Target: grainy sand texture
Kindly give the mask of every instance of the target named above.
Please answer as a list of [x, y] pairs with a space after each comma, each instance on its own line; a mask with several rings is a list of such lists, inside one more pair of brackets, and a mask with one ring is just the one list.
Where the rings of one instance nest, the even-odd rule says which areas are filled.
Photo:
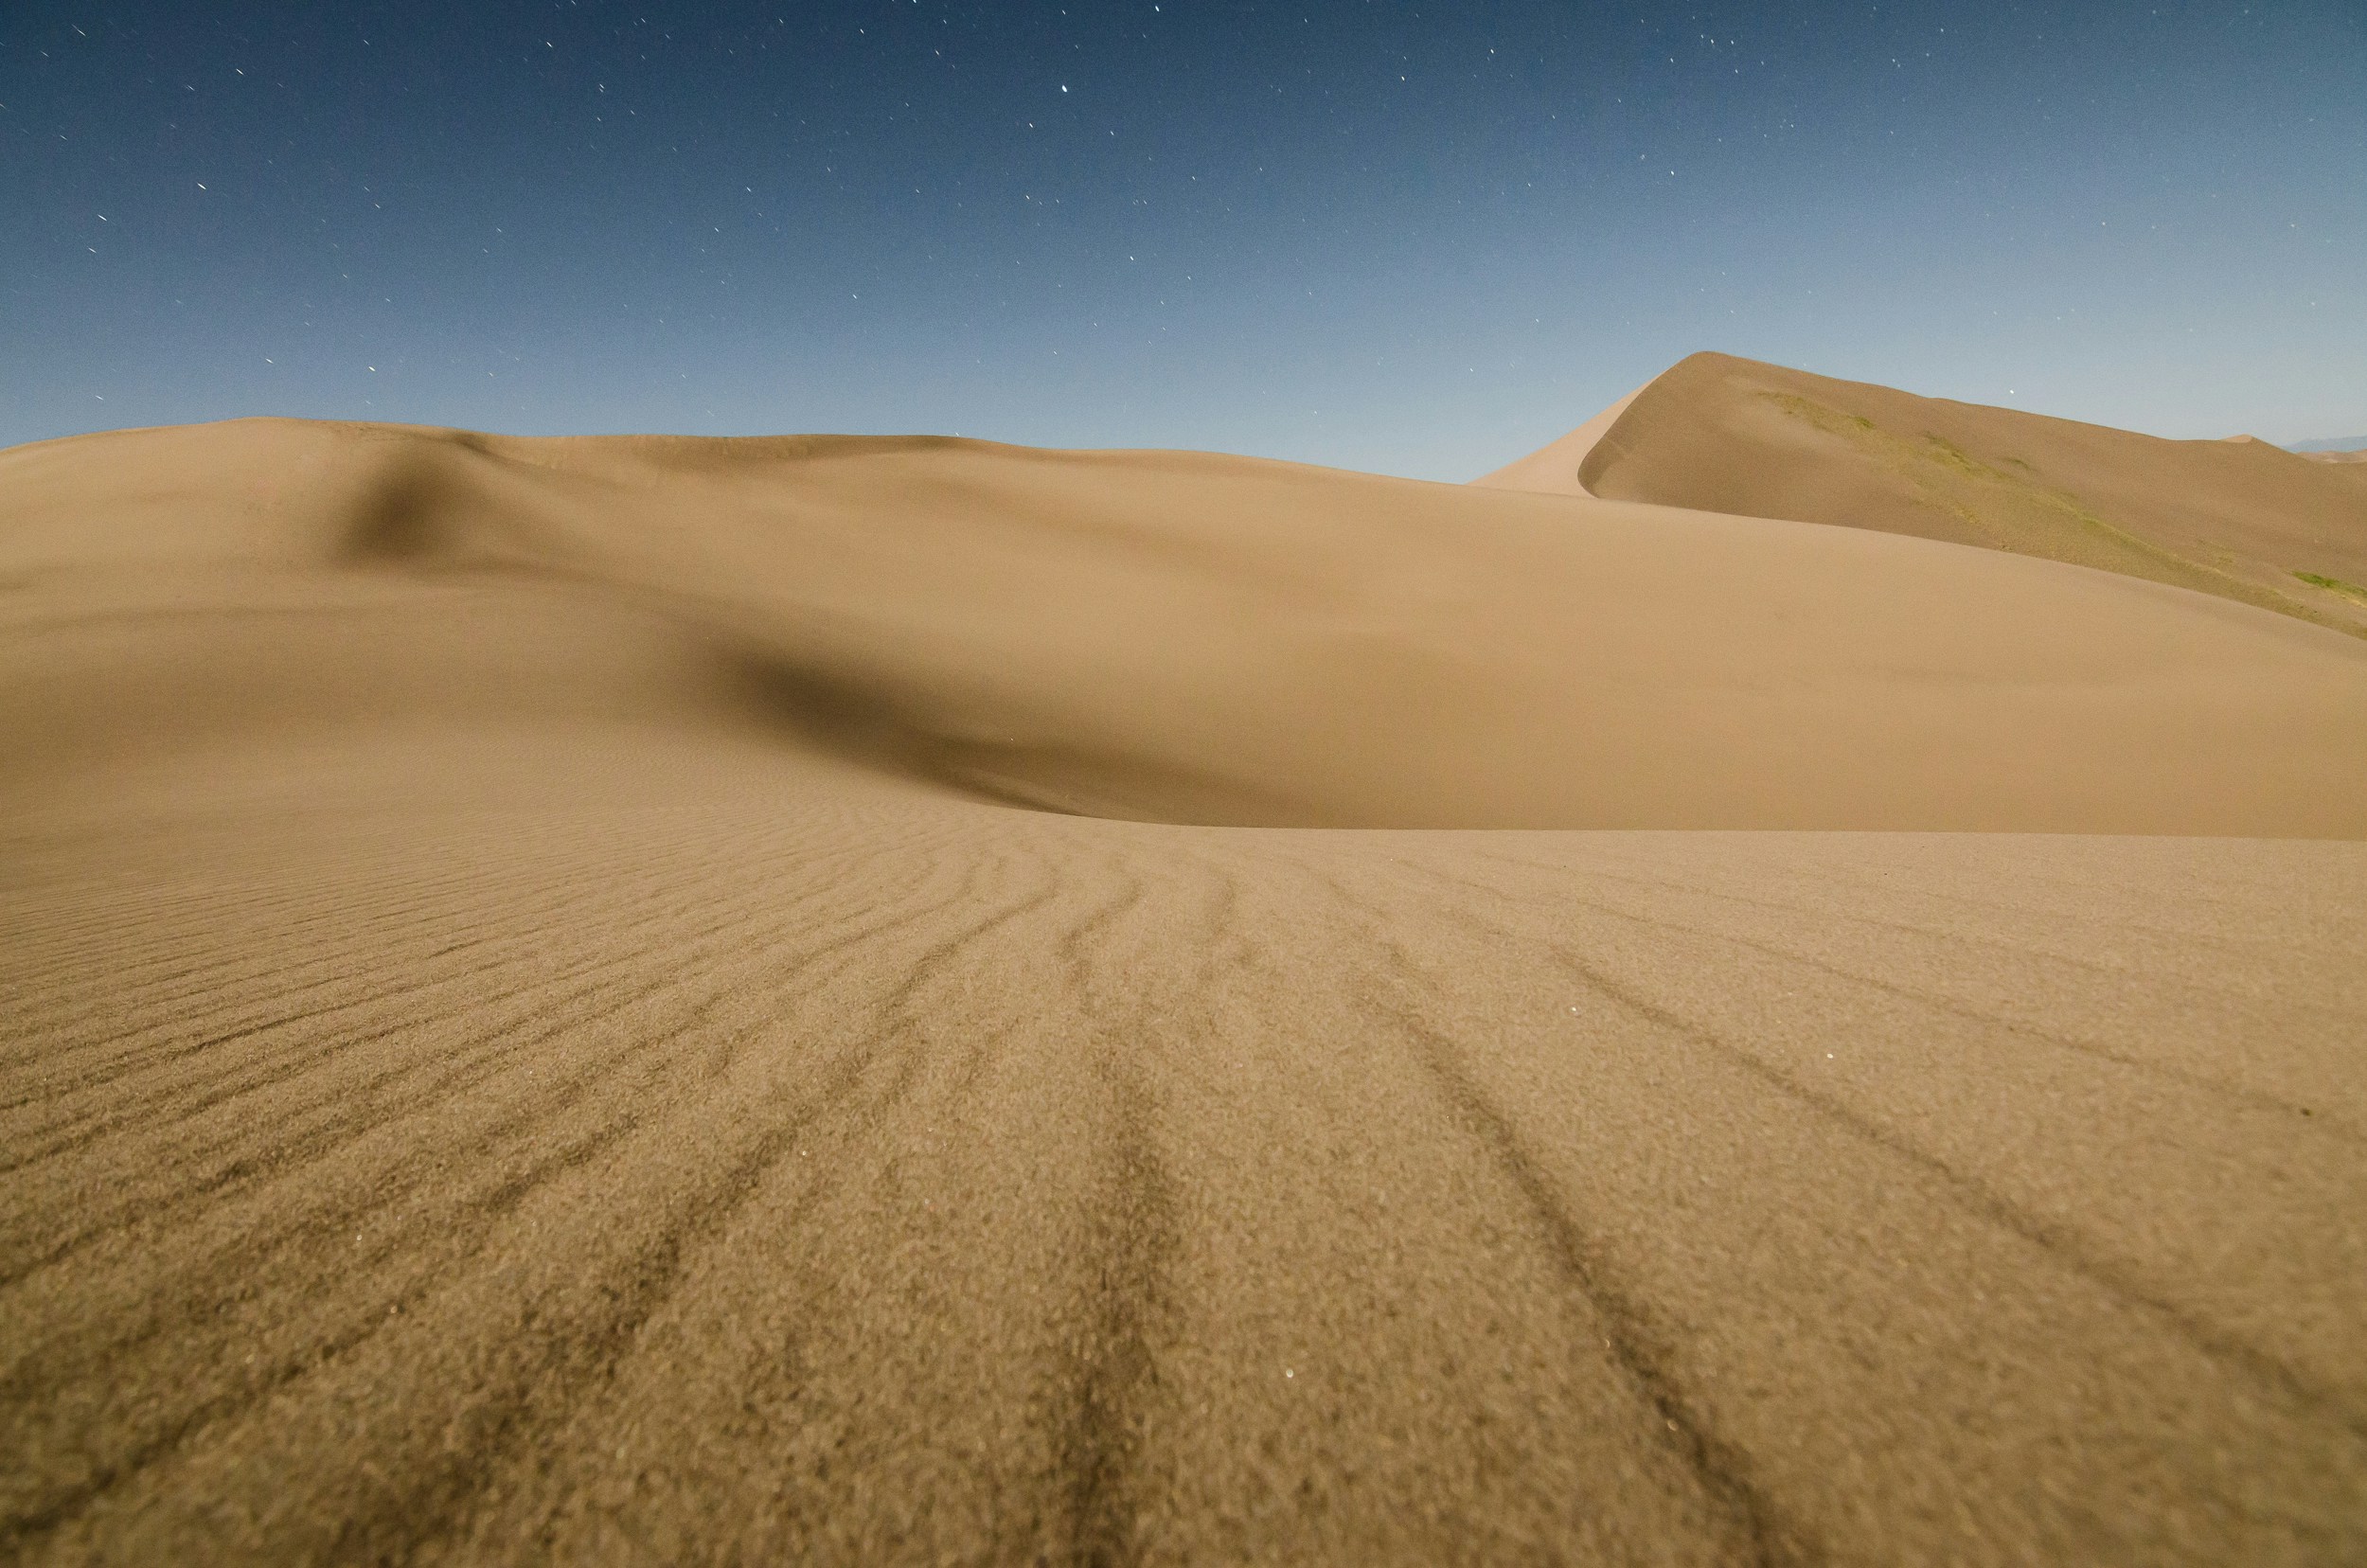
[[[0, 454], [0, 1558], [20, 1562], [2340, 1563], [2367, 1560], [2367, 654], [2336, 594], [2268, 570], [2367, 581], [2363, 471], [2225, 443], [2161, 443], [1702, 357], [1679, 365], [1591, 436], [1568, 494], [1433, 485], [1204, 454], [1053, 453], [934, 439], [547, 439], [270, 420], [80, 437]], [[2158, 565], [2205, 513], [2238, 558], [2223, 589]], [[2108, 522], [2044, 532], [2049, 494]]]

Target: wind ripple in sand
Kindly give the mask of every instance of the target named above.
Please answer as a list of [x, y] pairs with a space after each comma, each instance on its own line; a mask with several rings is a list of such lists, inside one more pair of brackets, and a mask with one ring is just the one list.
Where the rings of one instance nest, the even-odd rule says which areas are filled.
[[[2358, 846], [1998, 838], [1387, 834], [1156, 829], [788, 784], [764, 765], [690, 796], [544, 813], [515, 838], [472, 812], [339, 813], [274, 846], [216, 823], [160, 828], [137, 851], [19, 840], [17, 860], [111, 872], [30, 880], [9, 898], [6, 1262], [8, 1531], [26, 1559], [561, 1557], [1180, 1560], [1243, 1555], [1586, 1560], [2337, 1560], [2363, 1542], [2358, 1157]], [[1888, 945], [1912, 947], [1920, 993], [1855, 973]], [[2229, 948], [2273, 953], [2279, 987], [2219, 979]], [[138, 937], [96, 962], [92, 932]]]

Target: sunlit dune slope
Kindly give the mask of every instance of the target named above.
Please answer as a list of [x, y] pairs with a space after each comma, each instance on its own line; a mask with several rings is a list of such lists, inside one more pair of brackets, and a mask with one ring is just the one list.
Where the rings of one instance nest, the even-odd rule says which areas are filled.
[[[1565, 500], [1191, 454], [1041, 452], [936, 439], [504, 438], [432, 430], [262, 420], [76, 438], [0, 454], [0, 723], [11, 737], [0, 778], [9, 798], [49, 797], [142, 759], [370, 728], [615, 726], [736, 734], [941, 789], [1086, 814], [1235, 825], [1958, 829], [2367, 835], [2367, 647], [2290, 618], [2149, 582], [1913, 539], [1614, 501]], [[1814, 456], [1843, 437], [1773, 395], [1744, 391], [1734, 406]], [[1648, 434], [1664, 417], [1663, 379], [1618, 423]], [[1653, 449], [1638, 436], [1602, 470], [1611, 489]], [[1824, 458], [1843, 493], [1878, 469]], [[1686, 500], [1738, 505], [1742, 481]], [[1688, 362], [1681, 385], [1731, 362]]]
[[2211, 594], [2367, 635], [2367, 602], [2312, 579], [2367, 583], [2367, 468], [2314, 462], [2257, 440], [2174, 441], [2006, 409], [1943, 401], [1705, 352], [1682, 361], [1637, 393], [1576, 466], [1516, 463], [1481, 483], [1828, 524], [1978, 545], [2112, 571]]

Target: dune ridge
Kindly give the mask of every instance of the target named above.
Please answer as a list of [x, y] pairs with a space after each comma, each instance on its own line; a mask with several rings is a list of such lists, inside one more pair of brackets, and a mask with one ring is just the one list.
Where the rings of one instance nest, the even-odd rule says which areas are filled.
[[1568, 435], [1529, 454], [1471, 482], [1477, 485], [1492, 488], [1574, 495], [1591, 495], [1578, 475], [1594, 448], [1640, 396], [1649, 389], [1649, 382], [1619, 399]]

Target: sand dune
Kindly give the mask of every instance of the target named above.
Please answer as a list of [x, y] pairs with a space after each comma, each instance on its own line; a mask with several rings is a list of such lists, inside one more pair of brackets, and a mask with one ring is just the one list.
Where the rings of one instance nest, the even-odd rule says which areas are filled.
[[507, 440], [452, 433], [258, 422], [62, 441], [0, 456], [0, 570], [21, 584], [0, 612], [16, 669], [0, 719], [29, 740], [0, 765], [0, 792], [70, 790], [80, 772], [237, 736], [392, 723], [611, 721], [756, 732], [972, 794], [1099, 815], [1228, 826], [1902, 829], [2367, 835], [2367, 647], [2287, 619], [2134, 580], [1885, 535], [1613, 503], [1581, 504], [1189, 454], [1050, 454], [946, 441]]
[[1887, 534], [1170, 454], [1054, 454], [934, 440], [516, 440], [418, 430], [258, 421], [75, 439], [0, 456], [0, 1555], [20, 1561], [2339, 1562], [2367, 1555], [2366, 1161], [2367, 646], [2326, 629], [2170, 586]]
[[1803, 520], [1973, 544], [2112, 571], [2229, 598], [2367, 636], [2367, 605], [2296, 575], [2367, 583], [2367, 470], [2314, 463], [2253, 438], [2177, 442], [2005, 409], [1952, 402], [1717, 354], [1695, 354], [1633, 395], [1611, 426], [1585, 444], [1583, 465], [1536, 463], [1554, 447], [1478, 481], [1483, 485], [1645, 501], [1737, 514]]

